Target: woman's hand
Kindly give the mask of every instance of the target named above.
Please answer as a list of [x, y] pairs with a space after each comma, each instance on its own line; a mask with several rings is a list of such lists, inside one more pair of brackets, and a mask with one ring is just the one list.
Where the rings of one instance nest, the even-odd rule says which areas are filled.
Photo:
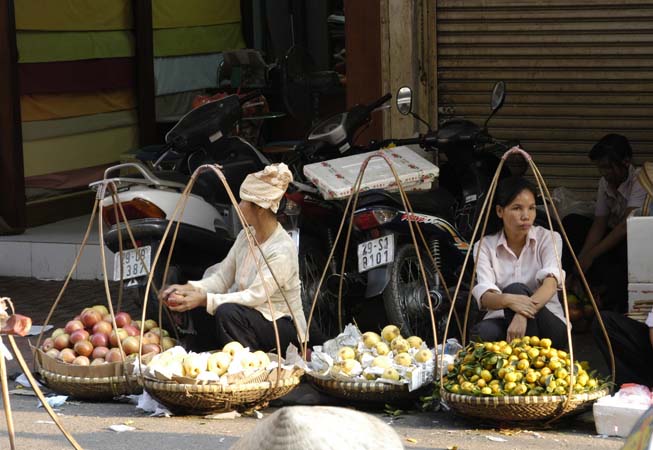
[[192, 286], [178, 286], [167, 298], [167, 304], [170, 310], [177, 312], [183, 312], [191, 310], [198, 307], [206, 307], [207, 301], [207, 297], [205, 292]]
[[533, 319], [538, 311], [537, 305], [535, 301], [531, 298], [525, 295], [511, 294], [504, 294], [507, 298], [507, 306], [513, 311], [517, 314], [520, 314], [526, 318]]
[[593, 264], [594, 261], [596, 257], [593, 255], [591, 251], [581, 253], [578, 258], [578, 261], [583, 273], [587, 273]]
[[527, 318], [519, 314], [515, 314], [507, 330], [507, 334], [506, 341], [509, 342], [516, 338], [520, 338], [524, 337], [526, 331], [527, 323]]

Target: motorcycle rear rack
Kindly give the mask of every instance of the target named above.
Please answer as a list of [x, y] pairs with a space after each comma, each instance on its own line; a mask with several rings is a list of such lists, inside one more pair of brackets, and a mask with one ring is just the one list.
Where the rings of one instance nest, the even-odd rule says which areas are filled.
[[[103, 179], [89, 184], [89, 188], [97, 192], [99, 192], [100, 185], [106, 185], [108, 181], [115, 183], [116, 186], [137, 184], [150, 186], [170, 188], [183, 190], [186, 184], [160, 179], [144, 166], [138, 163], [131, 162], [129, 163], [124, 163], [109, 167], [105, 171]], [[143, 178], [119, 177], [113, 177], [109, 178], [108, 174], [116, 170], [119, 170], [125, 168], [133, 168], [139, 171], [143, 176]]]

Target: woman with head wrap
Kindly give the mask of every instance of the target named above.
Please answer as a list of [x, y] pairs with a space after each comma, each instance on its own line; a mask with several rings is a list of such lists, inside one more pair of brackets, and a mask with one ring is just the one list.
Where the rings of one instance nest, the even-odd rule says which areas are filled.
[[[286, 164], [268, 165], [263, 171], [248, 175], [240, 187], [240, 208], [266, 260], [258, 250], [251, 252], [245, 230], [241, 231], [225, 259], [206, 270], [203, 279], [183, 285], [172, 285], [161, 291], [160, 297], [172, 311], [181, 312], [202, 308], [215, 317], [217, 344], [220, 348], [229, 342], [236, 341], [253, 350], [269, 351], [277, 348], [272, 321], [276, 321], [279, 332], [282, 354], [290, 342], [298, 343], [297, 336], [303, 341], [306, 337], [306, 323], [301, 300], [297, 250], [293, 240], [278, 222], [275, 214], [292, 176]], [[268, 294], [272, 303], [272, 313], [267, 302]]]

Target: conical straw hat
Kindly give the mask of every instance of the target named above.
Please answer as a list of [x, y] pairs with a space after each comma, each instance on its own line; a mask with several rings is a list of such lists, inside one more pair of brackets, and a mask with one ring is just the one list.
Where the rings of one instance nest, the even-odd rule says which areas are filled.
[[264, 448], [268, 450], [326, 450], [359, 449], [363, 450], [404, 449], [401, 440], [395, 431], [382, 421], [368, 414], [346, 408], [315, 406], [296, 406], [282, 408], [261, 422], [238, 441], [231, 450], [256, 450]]
[[638, 174], [638, 179], [643, 188], [646, 190], [649, 195], [653, 197], [653, 162], [648, 161], [644, 163], [642, 168]]

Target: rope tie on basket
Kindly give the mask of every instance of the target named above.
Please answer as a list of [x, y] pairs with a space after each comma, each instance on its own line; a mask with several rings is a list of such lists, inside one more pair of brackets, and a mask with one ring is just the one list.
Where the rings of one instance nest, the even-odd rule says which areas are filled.
[[[177, 237], [186, 204], [193, 186], [200, 174], [205, 171], [209, 170], [213, 171], [222, 183], [235, 209], [248, 241], [250, 253], [254, 257], [257, 249], [273, 278], [287, 305], [296, 328], [300, 342], [306, 341], [307, 337], [302, 335], [298, 328], [293, 311], [270, 265], [244, 216], [232, 191], [219, 165], [206, 164], [199, 167], [194, 171], [179, 200], [163, 234], [162, 242], [165, 242], [172, 226], [176, 222], [175, 229], [171, 242], [166, 263], [165, 272], [166, 274]], [[143, 320], [145, 320], [145, 313], [155, 267], [158, 262], [163, 246], [159, 246], [153, 260], [147, 282], [145, 292], [143, 310]], [[278, 328], [275, 319], [272, 323], [275, 335], [275, 340], [277, 348], [277, 375], [274, 385], [274, 389], [278, 388], [281, 381], [281, 346]], [[274, 311], [268, 286], [263, 284], [267, 299], [268, 306], [272, 317], [274, 317]], [[141, 342], [139, 346], [139, 376], [143, 381], [142, 361], [141, 363], [143, 330], [141, 330]], [[256, 264], [258, 276], [263, 279], [262, 269], [260, 265]], [[267, 401], [267, 396], [272, 394], [272, 389], [268, 388], [268, 392], [262, 401]]]
[[[477, 220], [470, 242], [475, 242], [481, 220], [483, 222], [479, 244], [480, 245], [484, 236], [491, 211], [491, 204], [493, 200], [501, 171], [508, 157], [512, 155], [521, 155], [526, 161], [532, 170], [536, 180], [540, 194], [544, 201], [544, 205], [550, 232], [553, 239], [554, 234], [549, 205], [554, 214], [563, 236], [566, 245], [570, 248], [572, 257], [585, 289], [590, 299], [599, 323], [608, 345], [611, 367], [611, 375], [613, 382], [615, 378], [615, 366], [613, 350], [607, 332], [600, 315], [596, 302], [567, 236], [557, 209], [544, 179], [532, 158], [528, 153], [516, 145], [504, 153], [496, 170]], [[570, 360], [572, 365], [570, 373], [570, 381], [567, 394], [557, 410], [546, 423], [549, 424], [563, 416], [572, 398], [575, 379], [573, 347], [566, 289], [565, 283], [562, 283], [562, 293], [566, 324]], [[469, 258], [471, 252], [467, 251], [453, 297], [457, 298], [458, 294]], [[446, 339], [452, 314], [456, 305], [452, 302], [445, 330], [444, 341]], [[471, 289], [468, 294], [465, 321], [465, 332], [468, 318], [472, 294]], [[554, 250], [560, 271], [562, 272], [561, 261], [558, 254], [558, 249], [554, 246]], [[443, 355], [442, 353], [440, 367], [440, 379], [443, 375]], [[479, 251], [474, 259], [474, 269], [478, 265]], [[472, 270], [471, 286], [474, 282], [476, 271]], [[440, 389], [441, 394], [446, 394], [445, 388], [441, 384]], [[463, 334], [463, 346], [467, 340]]]
[[[310, 327], [319, 294], [342, 233], [349, 212], [349, 220], [342, 259], [338, 295], [338, 318], [339, 328], [342, 332], [342, 297], [344, 274], [354, 217], [363, 178], [371, 159], [380, 158], [385, 161], [392, 173], [399, 190], [403, 206], [412, 218], [414, 213], [411, 205], [402, 183], [390, 159], [381, 152], [377, 152], [364, 159], [344, 210], [342, 219], [330, 253], [327, 259], [314, 295], [306, 327]], [[413, 227], [416, 227], [424, 248], [437, 272], [438, 276], [443, 284], [450, 301], [451, 299], [446, 283], [434, 258], [421, 229], [413, 220], [408, 220], [408, 224], [412, 242], [415, 249], [428, 301], [435, 347], [437, 352], [438, 341], [436, 329], [436, 324], [428, 282], [416, 236]], [[303, 354], [306, 359], [308, 342], [304, 344]]]

